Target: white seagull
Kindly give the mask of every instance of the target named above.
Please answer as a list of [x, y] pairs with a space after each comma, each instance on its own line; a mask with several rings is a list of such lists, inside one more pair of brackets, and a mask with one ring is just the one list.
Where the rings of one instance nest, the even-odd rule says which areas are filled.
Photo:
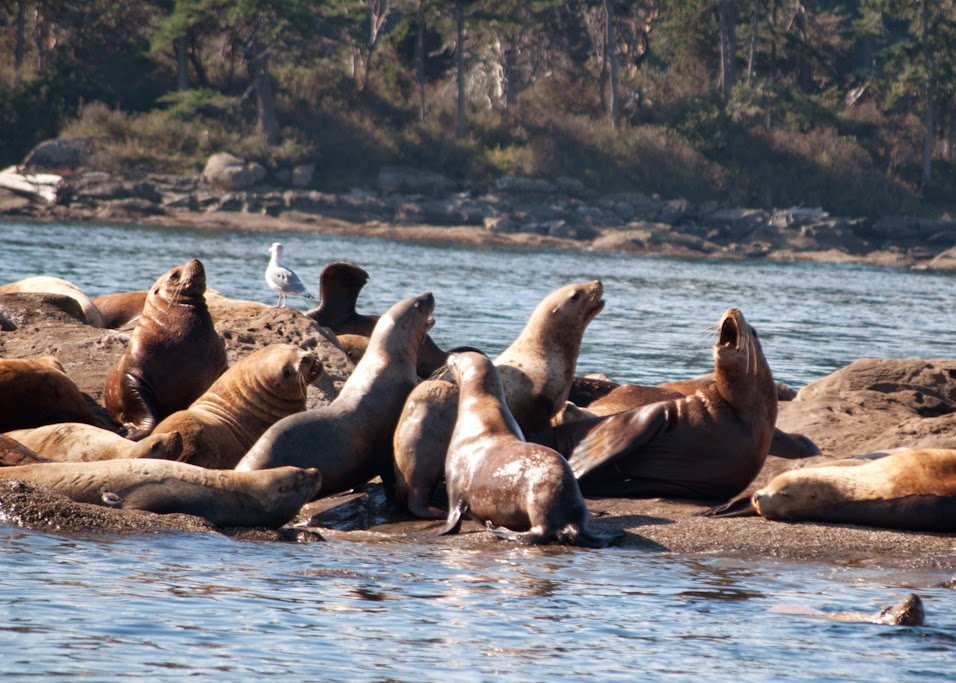
[[279, 298], [276, 307], [285, 307], [287, 295], [295, 295], [307, 298], [313, 298], [312, 294], [308, 291], [296, 273], [284, 266], [282, 260], [283, 245], [278, 242], [273, 242], [269, 250], [271, 257], [265, 272], [265, 282], [278, 294]]

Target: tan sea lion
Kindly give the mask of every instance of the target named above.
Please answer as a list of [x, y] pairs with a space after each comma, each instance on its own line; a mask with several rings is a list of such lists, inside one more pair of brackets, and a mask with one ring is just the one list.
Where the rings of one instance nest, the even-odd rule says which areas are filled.
[[290, 344], [275, 344], [259, 349], [242, 359], [217, 379], [209, 389], [185, 410], [177, 411], [160, 422], [153, 433], [176, 432], [182, 434], [184, 445], [181, 454], [174, 459], [213, 469], [233, 469], [243, 456], [266, 430], [280, 419], [306, 409], [306, 388], [322, 374], [322, 365], [315, 354]]
[[407, 397], [417, 381], [416, 369], [417, 355], [426, 333], [433, 325], [434, 298], [430, 292], [416, 298], [405, 299], [392, 306], [377, 323], [366, 352], [332, 404], [285, 417], [268, 429], [241, 460], [236, 469], [241, 471], [262, 469], [290, 464], [319, 468], [322, 473], [322, 485], [316, 497], [328, 495], [362, 485], [377, 474], [381, 475], [388, 491], [392, 488], [393, 477], [392, 438], [398, 418]]
[[[604, 306], [602, 284], [598, 281], [566, 285], [550, 293], [537, 305], [520, 334], [494, 361], [504, 387], [507, 405], [524, 433], [539, 432], [549, 427], [552, 417], [564, 410], [585, 329]], [[428, 505], [429, 495], [444, 473], [445, 455], [454, 425], [456, 391], [453, 386], [435, 387], [429, 379], [413, 390], [400, 418], [393, 445], [396, 456], [397, 501], [407, 501], [409, 510], [418, 517], [433, 518], [442, 514]]]
[[174, 461], [149, 459], [125, 459], [94, 462], [48, 463], [0, 468], [0, 479], [17, 480], [44, 485], [74, 501], [164, 514], [181, 513], [199, 516], [220, 527], [237, 526], [279, 527], [292, 519], [320, 483], [321, 476], [317, 470], [283, 467], [261, 472], [237, 472], [233, 470], [212, 470]]
[[0, 294], [28, 292], [62, 294], [70, 297], [77, 301], [83, 313], [85, 321], [91, 327], [104, 328], [105, 326], [100, 312], [91, 299], [76, 285], [68, 281], [59, 278], [47, 276], [36, 276], [0, 286]]
[[47, 462], [47, 460], [31, 449], [30, 449], [14, 439], [0, 433], [0, 467], [5, 467], [28, 464], [34, 464]]
[[[332, 262], [325, 267], [320, 276], [319, 304], [304, 314], [322, 326], [330, 329], [340, 338], [340, 342], [353, 362], [358, 363], [365, 351], [366, 346], [357, 337], [370, 337], [379, 316], [359, 314], [356, 310], [357, 298], [369, 278], [368, 272], [356, 265], [346, 262]], [[419, 377], [428, 377], [444, 365], [447, 355], [427, 334], [419, 353], [418, 370]]]
[[138, 440], [148, 435], [159, 421], [176, 411], [187, 407], [213, 384], [227, 368], [225, 345], [215, 329], [204, 299], [206, 280], [203, 264], [195, 259], [182, 266], [173, 268], [159, 278], [150, 290], [140, 318], [132, 332], [125, 354], [109, 371], [104, 392], [104, 403], [110, 415], [127, 430], [127, 438]]
[[93, 413], [87, 400], [56, 358], [51, 355], [35, 359], [0, 359], [0, 432], [35, 427], [58, 422], [80, 422], [91, 424], [95, 422]]
[[441, 534], [457, 529], [465, 513], [484, 523], [499, 537], [525, 543], [540, 544], [552, 541], [589, 547], [605, 547], [622, 534], [600, 534], [587, 529], [588, 511], [571, 469], [562, 455], [549, 448], [525, 441], [520, 429], [507, 407], [502, 384], [494, 364], [484, 355], [473, 352], [454, 353], [448, 360], [460, 392], [456, 420], [445, 464], [445, 475], [449, 501], [449, 509], [446, 524], [435, 533]]
[[816, 617], [836, 621], [869, 623], [883, 625], [921, 626], [925, 624], [925, 609], [922, 599], [914, 593], [910, 593], [901, 601], [891, 606], [872, 614], [853, 611], [845, 611], [829, 613], [819, 610], [796, 605], [779, 605], [770, 610], [775, 613]]
[[99, 311], [102, 317], [104, 327], [111, 329], [119, 329], [134, 324], [139, 318], [149, 292], [144, 290], [127, 292], [113, 293], [100, 296], [93, 299], [93, 303]]
[[873, 459], [865, 457], [832, 461], [781, 473], [751, 496], [738, 499], [711, 511], [710, 516], [738, 516], [759, 515], [771, 520], [828, 522], [917, 531], [956, 532], [956, 449], [915, 449], [889, 453]]
[[93, 425], [71, 422], [67, 422], [7, 432], [7, 436], [13, 438], [50, 461], [59, 462], [90, 462], [102, 460], [141, 458], [177, 459], [183, 448], [183, 439], [178, 433], [154, 434], [138, 442], [131, 441], [114, 432]]
[[558, 426], [550, 431], [550, 438], [534, 437], [566, 454], [585, 494], [630, 497], [650, 497], [663, 496], [702, 499], [729, 498], [744, 489], [760, 471], [767, 457], [777, 413], [777, 388], [755, 332], [737, 308], [726, 311], [719, 324], [719, 336], [714, 346], [715, 374], [713, 381], [687, 397], [662, 401], [612, 416], [586, 419]]

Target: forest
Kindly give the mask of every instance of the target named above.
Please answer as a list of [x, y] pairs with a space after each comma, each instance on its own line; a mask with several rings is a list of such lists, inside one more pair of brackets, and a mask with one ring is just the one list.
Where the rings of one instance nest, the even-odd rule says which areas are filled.
[[36, 143], [55, 137], [86, 136], [96, 140], [91, 167], [128, 177], [197, 174], [210, 154], [224, 150], [275, 170], [315, 163], [314, 188], [332, 191], [374, 187], [381, 168], [402, 167], [442, 174], [463, 190], [480, 192], [503, 175], [578, 179], [595, 192], [628, 192], [751, 207], [820, 207], [837, 215], [952, 215], [956, 209], [956, 0], [453, 0], [125, 0], [0, 0], [0, 168], [18, 163]]

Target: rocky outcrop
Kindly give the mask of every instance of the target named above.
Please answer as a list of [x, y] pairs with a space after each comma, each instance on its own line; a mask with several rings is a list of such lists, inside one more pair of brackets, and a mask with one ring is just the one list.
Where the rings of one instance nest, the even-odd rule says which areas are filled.
[[228, 153], [216, 153], [209, 158], [202, 174], [202, 179], [211, 186], [220, 190], [231, 191], [245, 190], [264, 180], [267, 174], [266, 169], [261, 165], [255, 162], [246, 162]]

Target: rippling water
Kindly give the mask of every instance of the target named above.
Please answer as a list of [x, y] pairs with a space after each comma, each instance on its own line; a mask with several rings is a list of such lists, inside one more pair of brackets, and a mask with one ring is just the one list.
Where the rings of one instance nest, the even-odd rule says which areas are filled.
[[[956, 597], [948, 573], [751, 559], [662, 555], [622, 549], [517, 548], [507, 544], [479, 552], [423, 544], [335, 541], [304, 546], [231, 540], [207, 535], [58, 536], [0, 525], [0, 672], [19, 679], [91, 680], [200, 678], [311, 680], [789, 680], [880, 681], [950, 679], [956, 665]], [[197, 256], [206, 264], [209, 284], [230, 297], [274, 301], [262, 278], [270, 242], [283, 241], [289, 263], [316, 293], [320, 271], [329, 260], [354, 260], [372, 275], [359, 301], [362, 312], [381, 312], [396, 300], [430, 290], [437, 296], [435, 339], [443, 346], [469, 343], [495, 353], [511, 342], [541, 297], [567, 282], [602, 279], [608, 306], [588, 328], [578, 368], [580, 372], [602, 371], [621, 381], [660, 382], [710, 371], [710, 329], [728, 306], [739, 306], [759, 333], [777, 379], [798, 387], [860, 357], [951, 357], [955, 281], [953, 275], [863, 266], [686, 260], [568, 252], [439, 248], [408, 243], [289, 234], [132, 227], [0, 224], [0, 283], [44, 273], [72, 281], [90, 295], [146, 288], [165, 270]], [[924, 596], [928, 627], [892, 628], [781, 614], [773, 610], [784, 603], [829, 611], [878, 611], [913, 590]]]

